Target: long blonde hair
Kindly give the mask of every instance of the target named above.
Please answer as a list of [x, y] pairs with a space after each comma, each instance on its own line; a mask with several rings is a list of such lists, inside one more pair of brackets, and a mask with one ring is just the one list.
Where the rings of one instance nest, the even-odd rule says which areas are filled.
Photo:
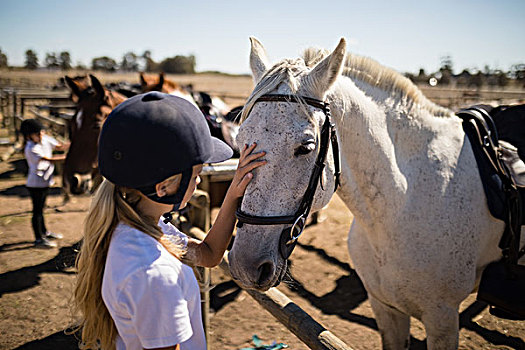
[[98, 189], [93, 199], [87, 216], [85, 220], [83, 242], [76, 263], [78, 274], [73, 296], [74, 300], [74, 313], [82, 313], [82, 319], [75, 331], [82, 329], [82, 349], [115, 349], [116, 343], [117, 329], [102, 299], [102, 282], [107, 254], [113, 232], [119, 222], [123, 222], [158, 240], [170, 253], [181, 260], [185, 250], [181, 247], [172, 243], [164, 237], [161, 230], [152, 218], [142, 217], [138, 214], [135, 208], [137, 203], [141, 200], [141, 195], [137, 190], [120, 188], [109, 181], [105, 179]]

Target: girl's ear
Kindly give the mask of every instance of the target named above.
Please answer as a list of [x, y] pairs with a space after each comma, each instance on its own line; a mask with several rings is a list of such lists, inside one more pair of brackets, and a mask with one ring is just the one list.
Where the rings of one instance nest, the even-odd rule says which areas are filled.
[[155, 187], [156, 193], [158, 197], [162, 197], [168, 195], [172, 195], [176, 193], [179, 187], [181, 179], [182, 179], [182, 174], [177, 174], [175, 175], [170, 177], [155, 185]]

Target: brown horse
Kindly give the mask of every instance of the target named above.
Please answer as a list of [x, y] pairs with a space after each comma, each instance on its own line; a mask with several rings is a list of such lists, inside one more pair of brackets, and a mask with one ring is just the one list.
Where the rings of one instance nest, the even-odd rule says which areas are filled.
[[72, 93], [72, 100], [77, 103], [77, 110], [70, 122], [70, 135], [71, 145], [64, 164], [63, 179], [63, 185], [66, 195], [66, 201], [69, 197], [69, 193], [78, 194], [84, 193], [96, 184], [98, 176], [98, 163], [97, 158], [99, 133], [105, 120], [114, 107], [126, 100], [125, 96], [113, 91], [106, 90], [95, 76], [89, 74], [89, 77], [64, 77]]
[[149, 75], [145, 75], [144, 73], [140, 73], [140, 81], [143, 94], [144, 93], [152, 91], [158, 91], [169, 94], [177, 96], [185, 99], [197, 106], [197, 104], [190, 91], [189, 91], [179, 84], [173, 81], [166, 78], [165, 77], [164, 73], [159, 73], [158, 77]]

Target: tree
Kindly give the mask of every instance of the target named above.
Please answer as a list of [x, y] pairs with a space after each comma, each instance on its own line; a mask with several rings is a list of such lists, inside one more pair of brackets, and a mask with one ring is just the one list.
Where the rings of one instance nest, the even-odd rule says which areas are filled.
[[144, 67], [144, 71], [147, 72], [151, 72], [158, 71], [159, 66], [151, 57], [151, 51], [147, 50], [142, 54], [142, 58], [143, 58], [145, 62]]
[[440, 71], [446, 70], [452, 73], [453, 69], [453, 64], [452, 59], [450, 55], [445, 55], [440, 58], [441, 63], [440, 67]]
[[511, 66], [510, 71], [510, 77], [520, 82], [525, 82], [525, 63], [518, 63], [520, 64], [515, 64]]
[[33, 69], [37, 69], [39, 65], [38, 62], [38, 58], [36, 54], [33, 50], [30, 49], [25, 52], [26, 57], [25, 64], [25, 68], [35, 70]]
[[136, 54], [132, 52], [127, 52], [123, 57], [120, 66], [121, 69], [125, 71], [130, 71], [135, 72], [139, 70], [139, 65], [138, 58]]
[[180, 74], [191, 74], [195, 73], [195, 67], [196, 63], [195, 56], [192, 55], [188, 56], [183, 56], [179, 55], [174, 57], [165, 59], [161, 62], [159, 66], [162, 71], [167, 73]]
[[70, 55], [68, 51], [64, 51], [60, 53], [59, 58], [59, 64], [61, 69], [64, 70], [68, 70], [72, 68]]
[[7, 68], [8, 66], [8, 60], [6, 54], [3, 53], [1, 49], [0, 50], [0, 68]]
[[45, 61], [45, 65], [46, 67], [51, 69], [55, 69], [59, 67], [59, 63], [55, 53], [53, 52], [49, 53], [46, 53]]
[[98, 57], [93, 59], [92, 62], [92, 69], [95, 70], [100, 70], [113, 72], [116, 71], [116, 70], [118, 66], [115, 60], [106, 56], [102, 56], [104, 57]]
[[509, 82], [509, 79], [506, 73], [500, 70], [497, 70], [497, 71], [493, 73], [495, 74], [498, 86], [503, 87], [507, 86]]
[[80, 61], [77, 61], [77, 63], [75, 67], [75, 69], [80, 70], [87, 70], [87, 69], [86, 65], [82, 64], [84, 63]]
[[472, 74], [470, 78], [468, 83], [469, 87], [473, 86], [479, 89], [485, 82], [485, 77], [481, 71], [479, 71], [475, 74]]

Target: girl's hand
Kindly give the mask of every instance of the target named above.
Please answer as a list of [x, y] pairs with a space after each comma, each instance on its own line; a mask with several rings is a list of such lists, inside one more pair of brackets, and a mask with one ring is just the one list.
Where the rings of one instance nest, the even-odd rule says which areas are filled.
[[246, 145], [241, 149], [238, 167], [235, 174], [230, 187], [229, 191], [235, 198], [239, 198], [243, 196], [247, 186], [253, 177], [252, 170], [261, 166], [267, 163], [266, 161], [255, 161], [264, 156], [267, 152], [262, 152], [252, 153], [256, 146], [256, 142], [251, 145]]

